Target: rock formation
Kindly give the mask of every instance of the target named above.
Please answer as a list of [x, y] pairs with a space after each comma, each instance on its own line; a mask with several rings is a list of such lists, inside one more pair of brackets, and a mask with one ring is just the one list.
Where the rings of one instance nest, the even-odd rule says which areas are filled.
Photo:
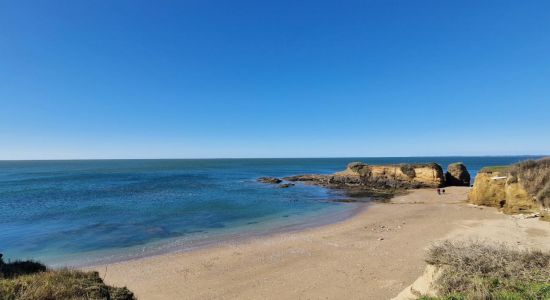
[[292, 183], [286, 183], [278, 185], [279, 188], [286, 188], [296, 185]]
[[480, 205], [499, 207], [506, 213], [532, 212], [539, 211], [550, 211], [550, 158], [535, 161], [527, 161], [506, 167], [500, 167], [484, 168], [477, 174], [473, 188], [469, 194], [469, 202]]
[[278, 184], [282, 182], [282, 180], [278, 178], [274, 177], [261, 177], [256, 180], [259, 182], [273, 184]]
[[470, 175], [466, 167], [463, 163], [454, 163], [449, 165], [447, 171], [445, 175], [445, 181], [446, 186], [470, 186]]
[[329, 175], [301, 175], [288, 177], [283, 179], [290, 181], [300, 181], [313, 183], [331, 187], [340, 187], [359, 186], [367, 188], [380, 189], [398, 189], [429, 187], [440, 187], [444, 185], [445, 180], [441, 166], [435, 163], [417, 164], [379, 165], [380, 166], [370, 165], [359, 162], [348, 163], [346, 170]]

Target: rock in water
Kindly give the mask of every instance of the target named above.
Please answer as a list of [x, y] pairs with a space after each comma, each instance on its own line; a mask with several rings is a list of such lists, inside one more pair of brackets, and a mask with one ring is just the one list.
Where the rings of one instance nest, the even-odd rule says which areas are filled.
[[280, 184], [279, 187], [282, 188], [286, 188], [296, 185], [292, 183], [286, 183], [284, 184]]
[[448, 170], [445, 175], [446, 186], [470, 186], [470, 181], [471, 177], [466, 167], [463, 163], [453, 163], [448, 166]]
[[282, 180], [278, 178], [274, 177], [261, 177], [256, 180], [259, 182], [273, 184], [278, 184], [282, 182]]

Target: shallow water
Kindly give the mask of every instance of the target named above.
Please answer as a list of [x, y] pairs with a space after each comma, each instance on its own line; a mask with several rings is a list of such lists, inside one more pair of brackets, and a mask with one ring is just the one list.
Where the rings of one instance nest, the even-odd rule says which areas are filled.
[[0, 161], [0, 251], [8, 258], [35, 258], [52, 265], [78, 265], [120, 260], [157, 253], [189, 249], [210, 243], [287, 229], [298, 228], [336, 221], [350, 215], [358, 206], [329, 201], [344, 195], [318, 187], [301, 185], [283, 189], [254, 181], [259, 176], [285, 176], [304, 173], [330, 173], [343, 169], [350, 161], [362, 161], [372, 164], [435, 161], [443, 166], [456, 161], [463, 161], [473, 175], [483, 166], [511, 164], [527, 157], [423, 157], [419, 158], [341, 158], [319, 159], [219, 159], [197, 160], [95, 160], [73, 161]]

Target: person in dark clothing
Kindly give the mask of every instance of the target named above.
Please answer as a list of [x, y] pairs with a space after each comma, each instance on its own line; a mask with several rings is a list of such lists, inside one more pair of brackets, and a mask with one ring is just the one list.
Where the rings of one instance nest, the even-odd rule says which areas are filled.
[[442, 194], [445, 194], [445, 189], [442, 189]]
[[437, 192], [439, 196], [441, 193], [441, 192], [440, 188], [437, 188]]

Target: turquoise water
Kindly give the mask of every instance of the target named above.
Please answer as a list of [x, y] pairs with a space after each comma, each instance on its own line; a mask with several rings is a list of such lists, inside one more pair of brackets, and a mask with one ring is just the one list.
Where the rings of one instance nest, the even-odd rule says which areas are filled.
[[510, 164], [527, 157], [424, 157], [420, 158], [341, 158], [319, 159], [224, 159], [202, 160], [94, 160], [72, 161], [0, 161], [0, 251], [8, 258], [35, 258], [52, 265], [71, 265], [92, 264], [109, 260], [120, 260], [163, 252], [185, 250], [219, 241], [229, 241], [248, 236], [336, 221], [350, 215], [358, 205], [332, 202], [334, 198], [344, 197], [341, 193], [326, 190], [319, 187], [300, 185], [285, 189], [255, 182], [256, 178], [262, 176], [283, 176], [307, 173], [331, 173], [343, 169], [348, 162], [358, 160], [373, 164], [435, 161], [443, 166], [456, 161], [463, 161], [474, 175], [481, 166]]

